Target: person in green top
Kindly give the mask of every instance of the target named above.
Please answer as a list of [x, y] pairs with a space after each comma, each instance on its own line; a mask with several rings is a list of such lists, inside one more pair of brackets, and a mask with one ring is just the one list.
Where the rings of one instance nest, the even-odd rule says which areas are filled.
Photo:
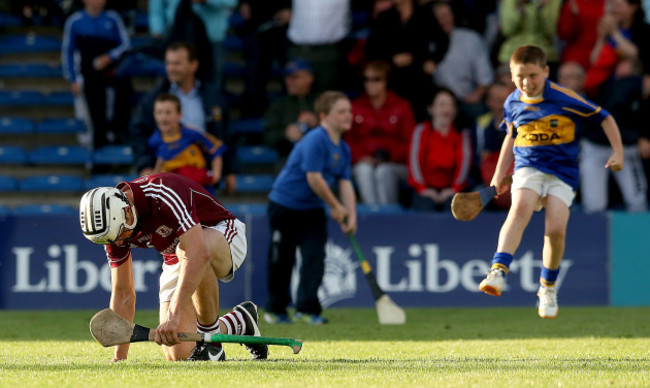
[[556, 36], [562, 0], [502, 0], [499, 18], [502, 33], [505, 39], [498, 51], [498, 62], [503, 63], [509, 63], [511, 57], [515, 50], [520, 46], [533, 44], [540, 47], [547, 55], [547, 59], [551, 64], [559, 62], [559, 53], [553, 42]]

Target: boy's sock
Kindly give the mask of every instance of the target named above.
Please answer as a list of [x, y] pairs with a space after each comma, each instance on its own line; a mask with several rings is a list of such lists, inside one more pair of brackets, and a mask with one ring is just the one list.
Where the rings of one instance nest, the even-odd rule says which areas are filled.
[[503, 272], [504, 276], [508, 274], [509, 267], [514, 258], [511, 254], [504, 252], [496, 252], [493, 257], [491, 269], [498, 269]]
[[542, 287], [548, 288], [555, 287], [556, 281], [559, 274], [560, 268], [552, 270], [547, 268], [543, 266], [541, 271], [540, 278], [540, 283]]

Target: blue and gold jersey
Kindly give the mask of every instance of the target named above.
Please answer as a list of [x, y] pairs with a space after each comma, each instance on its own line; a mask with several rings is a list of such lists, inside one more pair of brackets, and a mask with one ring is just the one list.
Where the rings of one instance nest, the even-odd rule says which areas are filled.
[[210, 169], [209, 163], [216, 157], [223, 154], [226, 148], [222, 141], [209, 134], [205, 134], [181, 125], [181, 131], [177, 136], [171, 137], [163, 136], [160, 131], [156, 131], [148, 140], [148, 144], [151, 150], [155, 153], [156, 157], [163, 159], [162, 172], [169, 172], [181, 167], [189, 166]]
[[594, 124], [599, 127], [604, 119], [609, 116], [608, 112], [597, 105], [585, 99], [570, 89], [561, 86], [547, 80], [542, 97], [534, 100], [524, 97], [518, 89], [510, 94], [504, 104], [504, 120], [500, 126], [508, 131], [514, 140], [515, 170], [524, 167], [532, 167], [546, 173], [553, 174], [572, 187], [577, 190], [579, 183], [579, 170], [577, 162], [579, 146], [576, 136], [577, 124], [583, 120]]

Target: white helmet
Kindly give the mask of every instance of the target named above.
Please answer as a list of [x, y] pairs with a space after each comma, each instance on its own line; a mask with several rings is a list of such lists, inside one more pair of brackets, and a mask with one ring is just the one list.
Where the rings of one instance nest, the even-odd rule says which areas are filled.
[[130, 206], [129, 202], [124, 192], [112, 187], [100, 187], [89, 191], [82, 196], [80, 203], [80, 223], [82, 231], [85, 237], [94, 243], [99, 244], [110, 244], [117, 240], [123, 228], [134, 229], [137, 223], [137, 218], [134, 210], [133, 215], [134, 219], [132, 224], [127, 224], [125, 207]]

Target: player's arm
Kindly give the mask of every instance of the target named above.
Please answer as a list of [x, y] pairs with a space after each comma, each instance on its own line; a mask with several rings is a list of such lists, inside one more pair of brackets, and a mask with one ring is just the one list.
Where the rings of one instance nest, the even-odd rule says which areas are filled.
[[[133, 276], [132, 258], [130, 257], [117, 267], [111, 268], [111, 289], [110, 308], [126, 320], [133, 322], [135, 312], [136, 298]], [[126, 360], [129, 348], [129, 344], [124, 344], [115, 346], [114, 356], [113, 361]]]
[[503, 141], [495, 171], [491, 182], [491, 186], [495, 186], [497, 189], [497, 193], [501, 194], [507, 190], [507, 186], [501, 184], [507, 173], [514, 159], [514, 153], [513, 149], [514, 143], [514, 139], [512, 136], [512, 126], [510, 125], [509, 133]]
[[343, 205], [349, 212], [344, 224], [340, 225], [344, 234], [355, 234], [357, 229], [356, 199], [354, 189], [352, 183], [349, 179], [339, 179], [339, 194]]
[[310, 187], [331, 209], [331, 217], [342, 225], [344, 224], [344, 219], [349, 216], [349, 213], [345, 206], [337, 199], [320, 172], [307, 172], [306, 175], [307, 181]]
[[196, 224], [186, 232], [179, 237], [179, 244], [176, 250], [176, 254], [180, 263], [180, 271], [177, 286], [169, 305], [168, 319], [159, 325], [156, 331], [155, 339], [156, 343], [171, 346], [180, 343], [177, 335], [177, 331], [180, 324], [182, 311], [185, 306], [192, 303], [192, 296], [200, 283], [207, 269], [209, 260], [209, 256], [203, 235], [202, 229], [200, 224]]
[[612, 154], [604, 167], [609, 168], [613, 171], [619, 171], [623, 168], [624, 162], [623, 147], [619, 128], [614, 119], [610, 114], [602, 123], [602, 128], [606, 135], [613, 150], [613, 154]]

